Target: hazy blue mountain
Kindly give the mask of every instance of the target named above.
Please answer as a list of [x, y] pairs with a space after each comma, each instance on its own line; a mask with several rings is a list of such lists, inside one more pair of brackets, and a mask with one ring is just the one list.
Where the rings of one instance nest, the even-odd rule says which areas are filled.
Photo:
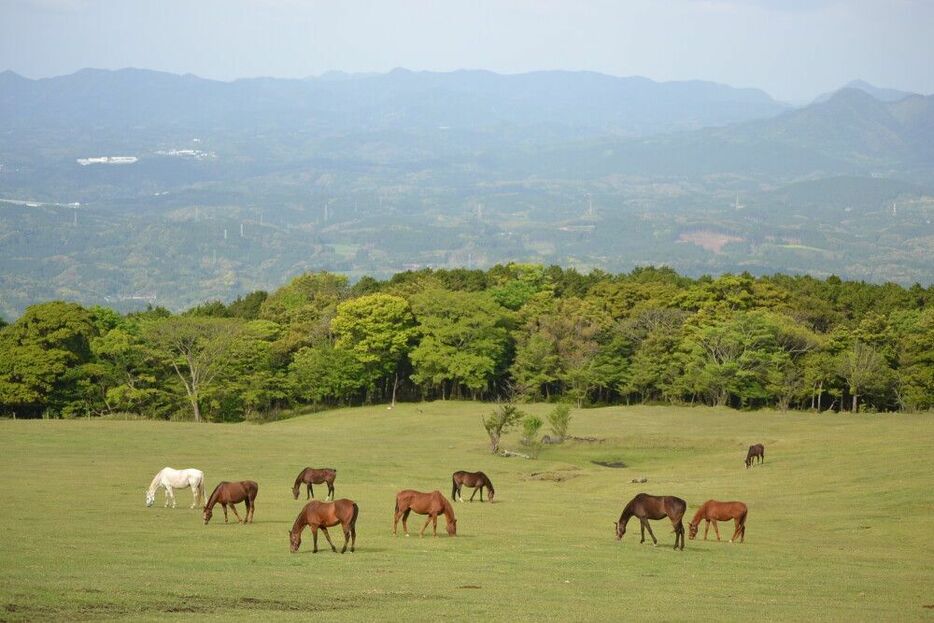
[[6, 71], [0, 79], [0, 124], [5, 127], [64, 126], [72, 123], [140, 127], [164, 126], [206, 131], [224, 128], [286, 128], [308, 130], [462, 127], [493, 127], [503, 124], [528, 126], [550, 124], [636, 135], [723, 124], [774, 115], [785, 108], [763, 92], [698, 81], [660, 83], [637, 77], [621, 78], [589, 72], [546, 71], [506, 76], [485, 71], [416, 72], [400, 69], [381, 75], [332, 72], [317, 78], [294, 80], [262, 78], [223, 82], [137, 69], [113, 71], [86, 69], [71, 75], [32, 81]]
[[[499, 262], [527, 261], [620, 271], [644, 264], [667, 264], [688, 275], [733, 271], [838, 274], [849, 278], [931, 283], [934, 266], [934, 97], [913, 95], [887, 103], [860, 89], [842, 89], [823, 101], [798, 109], [785, 109], [761, 92], [701, 82], [664, 83], [581, 72], [543, 72], [506, 76], [480, 71], [434, 73], [399, 70], [377, 75], [332, 74], [303, 80], [254, 79], [225, 82], [139, 70], [86, 70], [56, 79], [30, 80], [7, 71], [0, 74], [0, 315], [13, 318], [32, 302], [60, 297], [133, 309], [152, 302], [179, 309], [212, 298], [230, 299], [256, 288], [274, 289], [301, 271], [325, 270], [382, 276], [417, 266], [486, 267]], [[109, 155], [137, 157], [132, 165], [80, 165], [76, 159]]]
[[567, 174], [595, 177], [616, 173], [650, 175], [709, 175], [726, 173], [787, 179], [818, 175], [867, 174], [893, 174], [928, 177], [934, 169], [934, 96], [911, 95], [897, 102], [885, 103], [858, 89], [843, 89], [825, 101], [769, 118], [723, 127], [652, 137], [642, 140], [603, 140], [590, 145], [560, 146], [541, 154], [542, 161]]
[[836, 90], [822, 94], [815, 98], [814, 103], [818, 103], [826, 101], [839, 91], [845, 89], [854, 89], [862, 91], [872, 96], [876, 99], [885, 102], [896, 102], [909, 96], [919, 95], [915, 93], [894, 89], [877, 87], [863, 80], [857, 79], [849, 82]]

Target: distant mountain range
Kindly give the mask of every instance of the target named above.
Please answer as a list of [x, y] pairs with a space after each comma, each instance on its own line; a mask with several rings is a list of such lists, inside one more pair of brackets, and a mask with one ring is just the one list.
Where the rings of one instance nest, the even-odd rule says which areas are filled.
[[325, 270], [382, 276], [420, 266], [484, 266], [516, 260], [622, 271], [643, 264], [667, 264], [690, 276], [725, 271], [835, 273], [858, 279], [932, 283], [934, 261], [934, 97], [883, 90], [858, 82], [798, 109], [783, 105], [761, 91], [701, 82], [666, 82], [562, 71], [504, 75], [481, 71], [438, 73], [398, 70], [378, 75], [332, 73], [302, 80], [258, 79], [224, 82], [129, 68], [121, 71], [86, 70], [57, 78], [30, 80], [11, 72], [0, 73], [0, 316], [14, 317], [33, 301], [60, 297], [133, 309], [150, 301], [178, 309], [211, 298], [230, 299], [256, 288], [275, 288], [303, 270]]
[[591, 72], [544, 71], [506, 76], [486, 71], [420, 72], [397, 69], [385, 74], [348, 74], [333, 72], [305, 80], [260, 78], [224, 82], [138, 69], [111, 71], [86, 69], [70, 75], [33, 81], [8, 71], [0, 75], [0, 125], [22, 127], [85, 123], [115, 126], [165, 126], [210, 129], [239, 126], [255, 128], [329, 129], [471, 128], [507, 125], [575, 127], [631, 136], [725, 124], [774, 115], [787, 108], [758, 89], [739, 89], [706, 81], [658, 82], [639, 77], [620, 78]]
[[867, 93], [876, 99], [885, 102], [895, 102], [913, 95], [919, 95], [918, 93], [886, 88], [877, 87], [862, 80], [857, 79], [849, 82], [839, 89], [825, 93], [815, 98], [814, 103], [819, 103], [830, 99], [833, 95], [841, 90], [848, 89], [855, 89]]

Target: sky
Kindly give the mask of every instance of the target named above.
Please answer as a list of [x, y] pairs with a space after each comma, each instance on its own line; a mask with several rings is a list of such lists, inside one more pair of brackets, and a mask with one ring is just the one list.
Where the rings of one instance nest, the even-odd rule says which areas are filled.
[[596, 71], [619, 76], [641, 75], [658, 81], [702, 79], [743, 87], [759, 87], [780, 100], [801, 103], [858, 77], [879, 86], [930, 94], [934, 87], [934, 0], [435, 0], [0, 0], [0, 67], [34, 78], [67, 74], [86, 67], [111, 69], [137, 67], [223, 80], [262, 76], [301, 78], [329, 71], [381, 72], [400, 67], [416, 70], [486, 69], [502, 73], [555, 69]]

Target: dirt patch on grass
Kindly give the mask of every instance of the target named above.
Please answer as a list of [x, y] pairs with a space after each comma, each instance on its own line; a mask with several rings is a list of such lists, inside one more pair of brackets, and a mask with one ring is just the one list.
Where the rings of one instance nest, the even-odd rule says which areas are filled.
[[562, 482], [579, 476], [581, 474], [575, 473], [578, 468], [568, 468], [563, 470], [535, 472], [523, 477], [523, 480], [532, 481], [539, 481]]
[[602, 443], [606, 442], [606, 438], [590, 437], [567, 436], [565, 439], [567, 440], [585, 443]]
[[624, 461], [620, 460], [603, 460], [599, 461], [595, 460], [590, 462], [599, 466], [611, 468], [623, 468], [627, 467]]

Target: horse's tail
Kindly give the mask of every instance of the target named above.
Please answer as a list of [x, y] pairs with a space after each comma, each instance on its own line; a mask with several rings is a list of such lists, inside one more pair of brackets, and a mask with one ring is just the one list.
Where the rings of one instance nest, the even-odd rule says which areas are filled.
[[358, 505], [354, 502], [352, 505], [352, 516], [350, 520], [349, 525], [350, 529], [354, 530], [359, 511]]
[[452, 475], [452, 494], [451, 496], [452, 500], [456, 501], [457, 499], [457, 482], [456, 475]]
[[197, 484], [197, 492], [199, 501], [202, 507], [207, 504], [207, 499], [205, 494], [204, 483], [204, 477], [203, 472]]

